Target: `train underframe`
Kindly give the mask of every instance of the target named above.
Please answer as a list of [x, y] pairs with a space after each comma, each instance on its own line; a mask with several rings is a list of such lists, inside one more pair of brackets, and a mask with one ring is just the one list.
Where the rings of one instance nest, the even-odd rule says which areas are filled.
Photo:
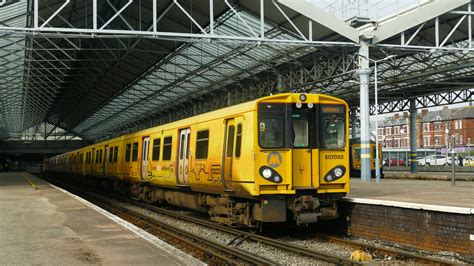
[[175, 189], [153, 186], [148, 183], [132, 183], [103, 178], [80, 176], [81, 183], [90, 186], [98, 187], [111, 191], [117, 192], [132, 199], [158, 205], [165, 204], [186, 208], [209, 214], [210, 220], [233, 227], [240, 227], [259, 228], [264, 223], [284, 222], [293, 219], [297, 225], [316, 223], [320, 220], [336, 219], [338, 215], [337, 208], [337, 200], [344, 196], [344, 193], [322, 195], [316, 195], [316, 190], [307, 190], [297, 191], [297, 195], [269, 195], [253, 198], [243, 198], [230, 195], [224, 195], [205, 193], [182, 189]]

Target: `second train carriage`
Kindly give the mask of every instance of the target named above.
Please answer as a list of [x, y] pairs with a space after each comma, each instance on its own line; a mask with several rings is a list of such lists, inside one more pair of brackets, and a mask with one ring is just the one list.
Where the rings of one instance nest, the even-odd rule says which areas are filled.
[[51, 158], [47, 162], [49, 171], [70, 174], [102, 183], [123, 192], [127, 191], [135, 198], [151, 202], [163, 202], [210, 213], [211, 220], [231, 225], [243, 225], [252, 227], [265, 222], [282, 222], [292, 216], [298, 224], [314, 223], [321, 219], [337, 218], [337, 200], [349, 193], [349, 154], [347, 105], [342, 99], [320, 94], [294, 94], [288, 93], [270, 96], [115, 138]]
[[[359, 137], [354, 139], [350, 139], [350, 177], [361, 177], [361, 141]], [[375, 168], [376, 162], [376, 146], [375, 141], [370, 140], [370, 158], [371, 176], [375, 178], [376, 172]], [[383, 170], [382, 149], [382, 145], [379, 144], [379, 163], [381, 178], [384, 178]]]

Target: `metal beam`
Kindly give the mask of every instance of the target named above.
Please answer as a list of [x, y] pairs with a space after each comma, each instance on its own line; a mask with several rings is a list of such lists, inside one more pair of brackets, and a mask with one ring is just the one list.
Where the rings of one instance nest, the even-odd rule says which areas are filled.
[[359, 31], [340, 20], [334, 16], [329, 14], [308, 1], [300, 0], [278, 0], [278, 2], [284, 5], [300, 14], [325, 27], [334, 31], [355, 43], [359, 43]]
[[375, 44], [379, 43], [402, 32], [428, 21], [448, 12], [467, 4], [471, 2], [471, 0], [450, 0], [448, 1], [428, 1], [423, 5], [414, 7], [414, 8], [404, 13], [394, 17], [387, 18], [386, 20], [378, 22], [376, 26], [362, 31], [361, 35], [373, 36], [372, 43]]

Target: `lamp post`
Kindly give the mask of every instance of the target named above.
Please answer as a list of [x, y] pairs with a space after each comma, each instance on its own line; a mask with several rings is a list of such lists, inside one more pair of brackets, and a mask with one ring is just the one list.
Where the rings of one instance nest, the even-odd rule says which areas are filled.
[[[400, 142], [400, 148], [403, 148], [404, 144], [404, 137], [405, 131], [402, 127], [400, 130], [401, 141]], [[399, 158], [397, 158], [397, 164], [399, 167]], [[406, 156], [405, 159], [405, 163], [407, 166], [406, 160]]]
[[376, 182], [380, 184], [380, 160], [379, 155], [380, 151], [379, 150], [378, 129], [378, 85], [377, 64], [379, 63], [395, 57], [397, 56], [395, 55], [389, 55], [384, 58], [379, 60], [375, 60], [368, 58], [366, 58], [370, 61], [374, 62], [374, 76], [375, 106], [375, 131], [378, 133], [375, 135], [376, 151], [375, 169], [376, 171]]
[[445, 130], [445, 134], [446, 148], [446, 164], [447, 166], [447, 162], [449, 155], [449, 135], [450, 131], [446, 126]]
[[468, 149], [469, 161], [468, 159], [469, 163], [468, 167], [469, 166], [471, 165], [471, 146], [470, 148], [471, 144], [471, 138], [469, 138], [467, 139]]

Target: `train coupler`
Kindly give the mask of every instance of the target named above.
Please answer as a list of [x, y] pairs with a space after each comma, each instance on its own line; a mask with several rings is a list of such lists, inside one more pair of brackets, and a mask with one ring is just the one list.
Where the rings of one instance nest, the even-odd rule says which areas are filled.
[[314, 223], [318, 222], [318, 218], [322, 215], [318, 208], [320, 205], [319, 200], [310, 195], [304, 195], [295, 199], [293, 204], [293, 208], [294, 218], [297, 225], [307, 224]]

